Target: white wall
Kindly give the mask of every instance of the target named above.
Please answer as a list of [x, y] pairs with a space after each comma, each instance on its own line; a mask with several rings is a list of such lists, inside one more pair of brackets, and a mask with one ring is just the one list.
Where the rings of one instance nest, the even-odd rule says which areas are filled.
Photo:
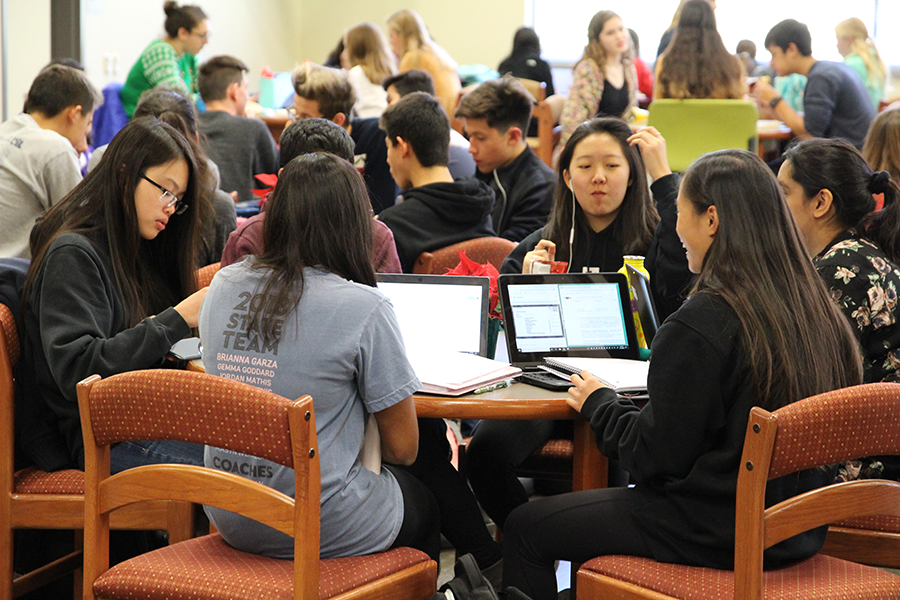
[[10, 118], [21, 112], [25, 96], [35, 75], [50, 59], [50, 0], [7, 0], [8, 20], [6, 27], [8, 37], [6, 41], [7, 53], [7, 114]]
[[[212, 36], [200, 56], [201, 61], [217, 54], [231, 54], [243, 60], [250, 69], [251, 88], [256, 90], [260, 69], [266, 64], [276, 71], [290, 71], [296, 63], [307, 59], [321, 63], [340, 38], [344, 30], [361, 21], [371, 21], [384, 28], [386, 16], [402, 8], [412, 8], [421, 14], [435, 39], [461, 64], [485, 64], [493, 68], [510, 52], [514, 32], [524, 21], [526, 0], [459, 0], [455, 2], [431, 0], [195, 0], [209, 16]], [[112, 81], [124, 81], [130, 68], [148, 43], [163, 34], [163, 0], [82, 0], [82, 58], [88, 77], [100, 88]], [[34, 75], [50, 60], [50, 0], [7, 0], [9, 8], [8, 39], [9, 116], [18, 113]]]

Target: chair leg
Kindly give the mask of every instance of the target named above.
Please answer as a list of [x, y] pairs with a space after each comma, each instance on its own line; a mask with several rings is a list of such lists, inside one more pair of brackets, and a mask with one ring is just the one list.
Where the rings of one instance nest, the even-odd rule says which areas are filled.
[[169, 544], [173, 544], [190, 539], [194, 537], [194, 504], [187, 502], [180, 502], [170, 501], [168, 506], [167, 523], [167, 529]]

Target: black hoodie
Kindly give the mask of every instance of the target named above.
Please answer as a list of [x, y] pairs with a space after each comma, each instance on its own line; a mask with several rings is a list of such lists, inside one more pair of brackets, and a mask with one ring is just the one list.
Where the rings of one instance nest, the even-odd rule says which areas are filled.
[[494, 193], [488, 185], [472, 178], [465, 178], [452, 182], [441, 182], [408, 189], [403, 193], [403, 202], [384, 210], [377, 217], [393, 231], [403, 273], [410, 273], [417, 258], [423, 252], [435, 250], [470, 239], [494, 236], [491, 214], [494, 203]]

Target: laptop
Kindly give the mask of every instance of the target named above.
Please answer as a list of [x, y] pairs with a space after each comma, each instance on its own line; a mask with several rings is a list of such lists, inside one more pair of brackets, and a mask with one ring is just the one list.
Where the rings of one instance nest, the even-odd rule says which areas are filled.
[[572, 384], [538, 368], [546, 357], [578, 357], [639, 359], [639, 352], [626, 275], [619, 273], [570, 273], [566, 274], [530, 274], [500, 275], [498, 283], [510, 362], [523, 370], [522, 381], [550, 389], [565, 390]]
[[485, 357], [487, 352], [489, 297], [489, 277], [395, 274], [377, 274], [377, 287], [391, 300], [405, 345], [408, 353], [452, 350]]

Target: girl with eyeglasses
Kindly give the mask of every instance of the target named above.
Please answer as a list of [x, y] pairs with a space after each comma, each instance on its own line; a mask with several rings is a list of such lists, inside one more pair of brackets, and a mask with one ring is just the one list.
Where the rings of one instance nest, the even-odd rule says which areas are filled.
[[173, 0], [169, 0], [163, 5], [166, 16], [164, 26], [166, 34], [160, 39], [153, 40], [144, 50], [129, 72], [120, 94], [123, 107], [129, 118], [133, 116], [140, 97], [145, 91], [158, 87], [168, 87], [188, 96], [196, 101], [198, 97], [197, 82], [197, 55], [207, 43], [210, 35], [209, 24], [205, 12], [197, 5], [179, 5]]
[[[100, 163], [71, 193], [45, 213], [31, 233], [32, 260], [23, 292], [21, 381], [27, 406], [16, 415], [20, 443], [28, 456], [43, 469], [83, 468], [84, 454], [75, 384], [94, 373], [106, 377], [122, 372], [164, 366], [169, 348], [197, 327], [199, 306], [207, 290], [196, 290], [196, 250], [200, 224], [197, 208], [197, 167], [190, 145], [178, 131], [152, 117], [135, 119], [116, 135]], [[202, 447], [182, 442], [123, 442], [112, 448], [112, 472], [141, 464], [167, 462], [202, 464]]]

